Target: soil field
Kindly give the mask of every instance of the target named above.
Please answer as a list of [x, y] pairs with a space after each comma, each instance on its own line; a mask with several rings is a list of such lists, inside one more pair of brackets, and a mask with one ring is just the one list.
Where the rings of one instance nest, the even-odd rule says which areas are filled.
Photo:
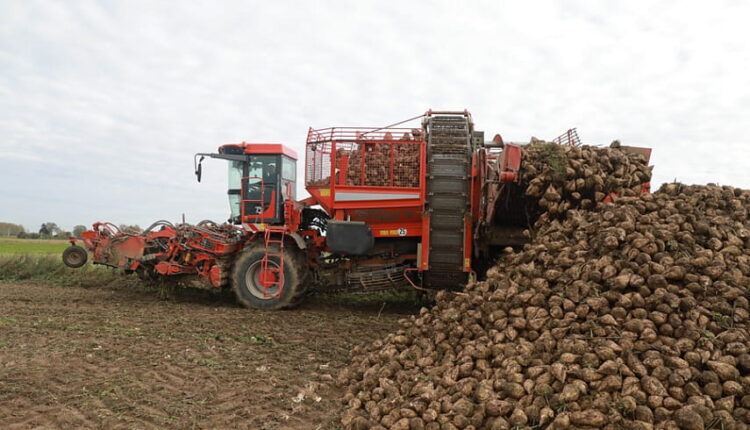
[[231, 298], [198, 290], [180, 290], [164, 301], [155, 291], [131, 287], [124, 281], [96, 287], [64, 287], [33, 283], [0, 283], [0, 422], [4, 429], [48, 428], [107, 428], [152, 429], [170, 428], [339, 429], [341, 391], [333, 382], [339, 370], [346, 365], [351, 347], [378, 339], [395, 328], [398, 319], [417, 310], [416, 304], [387, 304], [376, 301], [348, 303], [314, 298], [293, 311], [260, 312], [240, 308]]

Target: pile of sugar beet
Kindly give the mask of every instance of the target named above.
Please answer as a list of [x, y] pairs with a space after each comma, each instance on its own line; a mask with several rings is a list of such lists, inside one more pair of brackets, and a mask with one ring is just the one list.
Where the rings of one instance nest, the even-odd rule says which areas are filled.
[[354, 349], [351, 364], [338, 377], [346, 389], [342, 422], [346, 429], [727, 429], [746, 429], [750, 420], [750, 336], [748, 332], [750, 271], [750, 193], [727, 186], [666, 184], [653, 194], [616, 198], [612, 204], [600, 200], [614, 190], [621, 196], [636, 195], [641, 183], [650, 178], [650, 171], [641, 158], [613, 148], [554, 148], [545, 143], [530, 145], [525, 154], [527, 192], [552, 210], [541, 214], [530, 234], [532, 240], [520, 250], [508, 250], [488, 272], [486, 280], [468, 285], [462, 294], [439, 292], [436, 305], [400, 322], [401, 329], [367, 347]]
[[[346, 185], [384, 186], [407, 187], [419, 187], [419, 166], [420, 146], [416, 144], [376, 143], [363, 142], [358, 144], [353, 150], [348, 151], [341, 149], [337, 150], [337, 163], [343, 155], [348, 155], [348, 166], [346, 174]], [[405, 135], [403, 140], [408, 140], [409, 135]]]

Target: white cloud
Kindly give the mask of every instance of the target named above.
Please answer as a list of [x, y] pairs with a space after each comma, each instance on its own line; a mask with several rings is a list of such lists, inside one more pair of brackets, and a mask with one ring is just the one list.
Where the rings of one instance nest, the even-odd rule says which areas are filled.
[[0, 219], [24, 223], [30, 228], [50, 219], [64, 226], [99, 220], [146, 224], [157, 218], [221, 219], [226, 215], [224, 165], [218, 162], [206, 164], [205, 181], [197, 185], [192, 175], [192, 153], [212, 151], [221, 144], [242, 141], [285, 142], [301, 153], [308, 126], [382, 125], [418, 114], [429, 108], [470, 108], [479, 129], [513, 140], [527, 140], [531, 135], [550, 138], [575, 125], [587, 143], [606, 144], [616, 137], [627, 144], [654, 147], [655, 183], [673, 180], [701, 183], [715, 181], [750, 188], [746, 157], [750, 111], [750, 49], [746, 45], [750, 32], [743, 21], [750, 13], [746, 2], [398, 2], [193, 2], [189, 4], [150, 2], [26, 2], [0, 2], [0, 215]]

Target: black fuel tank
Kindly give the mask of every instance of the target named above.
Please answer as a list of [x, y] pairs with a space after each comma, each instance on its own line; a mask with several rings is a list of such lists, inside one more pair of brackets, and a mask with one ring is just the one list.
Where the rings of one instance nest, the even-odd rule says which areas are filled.
[[374, 245], [374, 241], [371, 229], [365, 222], [359, 221], [339, 221], [329, 220], [327, 224], [326, 235], [326, 241], [330, 252], [354, 255], [364, 255], [372, 249]]

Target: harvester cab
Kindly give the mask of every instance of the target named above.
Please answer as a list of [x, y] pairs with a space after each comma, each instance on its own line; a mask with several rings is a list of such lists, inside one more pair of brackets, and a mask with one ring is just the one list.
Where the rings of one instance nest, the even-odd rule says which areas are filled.
[[281, 144], [249, 143], [244, 142], [239, 144], [229, 144], [219, 147], [218, 153], [195, 153], [195, 173], [199, 182], [202, 174], [201, 162], [207, 157], [226, 160], [228, 164], [228, 196], [230, 211], [229, 222], [235, 224], [267, 224], [276, 225], [284, 223], [284, 200], [295, 201], [297, 155], [293, 150]]

